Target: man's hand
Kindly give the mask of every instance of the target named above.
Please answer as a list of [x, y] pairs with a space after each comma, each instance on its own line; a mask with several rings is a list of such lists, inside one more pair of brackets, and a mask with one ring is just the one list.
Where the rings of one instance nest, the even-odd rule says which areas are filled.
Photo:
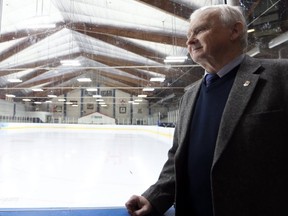
[[152, 210], [152, 206], [148, 200], [145, 197], [141, 196], [134, 195], [125, 203], [126, 209], [127, 207], [128, 213], [132, 216], [143, 216], [149, 214]]

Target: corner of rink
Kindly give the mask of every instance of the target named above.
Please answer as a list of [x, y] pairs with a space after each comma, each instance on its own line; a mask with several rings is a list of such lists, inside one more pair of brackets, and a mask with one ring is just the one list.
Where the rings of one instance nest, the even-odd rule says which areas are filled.
[[6, 123], [4, 123], [0, 122], [0, 129], [2, 129], [6, 128], [8, 124]]

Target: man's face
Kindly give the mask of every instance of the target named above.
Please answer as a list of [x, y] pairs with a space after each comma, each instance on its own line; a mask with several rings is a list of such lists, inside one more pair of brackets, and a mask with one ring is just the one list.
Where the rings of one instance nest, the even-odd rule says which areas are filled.
[[230, 39], [229, 39], [231, 32], [230, 28], [223, 25], [219, 19], [218, 13], [214, 11], [203, 11], [195, 15], [191, 20], [189, 29], [188, 34], [188, 38], [187, 42], [188, 50], [190, 54], [193, 61], [205, 67], [205, 65], [210, 65], [217, 61], [221, 55], [223, 55], [227, 52], [229, 44]]

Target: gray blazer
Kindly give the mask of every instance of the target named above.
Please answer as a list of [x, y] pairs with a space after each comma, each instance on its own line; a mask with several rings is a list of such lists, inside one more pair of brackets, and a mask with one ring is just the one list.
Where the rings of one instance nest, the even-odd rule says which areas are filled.
[[[214, 154], [213, 164], [211, 170], [211, 183], [214, 211], [214, 216], [288, 216], [288, 210], [288, 91], [288, 60], [264, 60], [256, 59], [246, 56], [238, 71], [226, 104], [221, 121]], [[186, 202], [187, 183], [186, 162], [187, 135], [196, 98], [201, 85], [202, 79], [194, 84], [183, 96], [180, 105], [180, 114], [175, 130], [173, 144], [168, 153], [168, 159], [164, 165], [157, 182], [146, 190], [142, 195], [146, 197], [158, 212], [163, 213], [175, 203], [176, 209], [176, 216], [188, 215], [189, 207]]]

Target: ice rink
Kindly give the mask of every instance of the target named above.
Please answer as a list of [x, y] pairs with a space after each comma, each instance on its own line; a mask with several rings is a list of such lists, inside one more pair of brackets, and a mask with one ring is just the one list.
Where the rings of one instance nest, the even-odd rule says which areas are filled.
[[163, 164], [166, 160], [168, 150], [172, 144], [173, 128], [165, 128], [154, 126], [108, 126], [45, 124], [11, 124], [1, 124], [0, 135], [0, 208], [29, 208], [62, 207], [113, 207], [122, 206], [132, 194], [139, 194], [157, 179]]

